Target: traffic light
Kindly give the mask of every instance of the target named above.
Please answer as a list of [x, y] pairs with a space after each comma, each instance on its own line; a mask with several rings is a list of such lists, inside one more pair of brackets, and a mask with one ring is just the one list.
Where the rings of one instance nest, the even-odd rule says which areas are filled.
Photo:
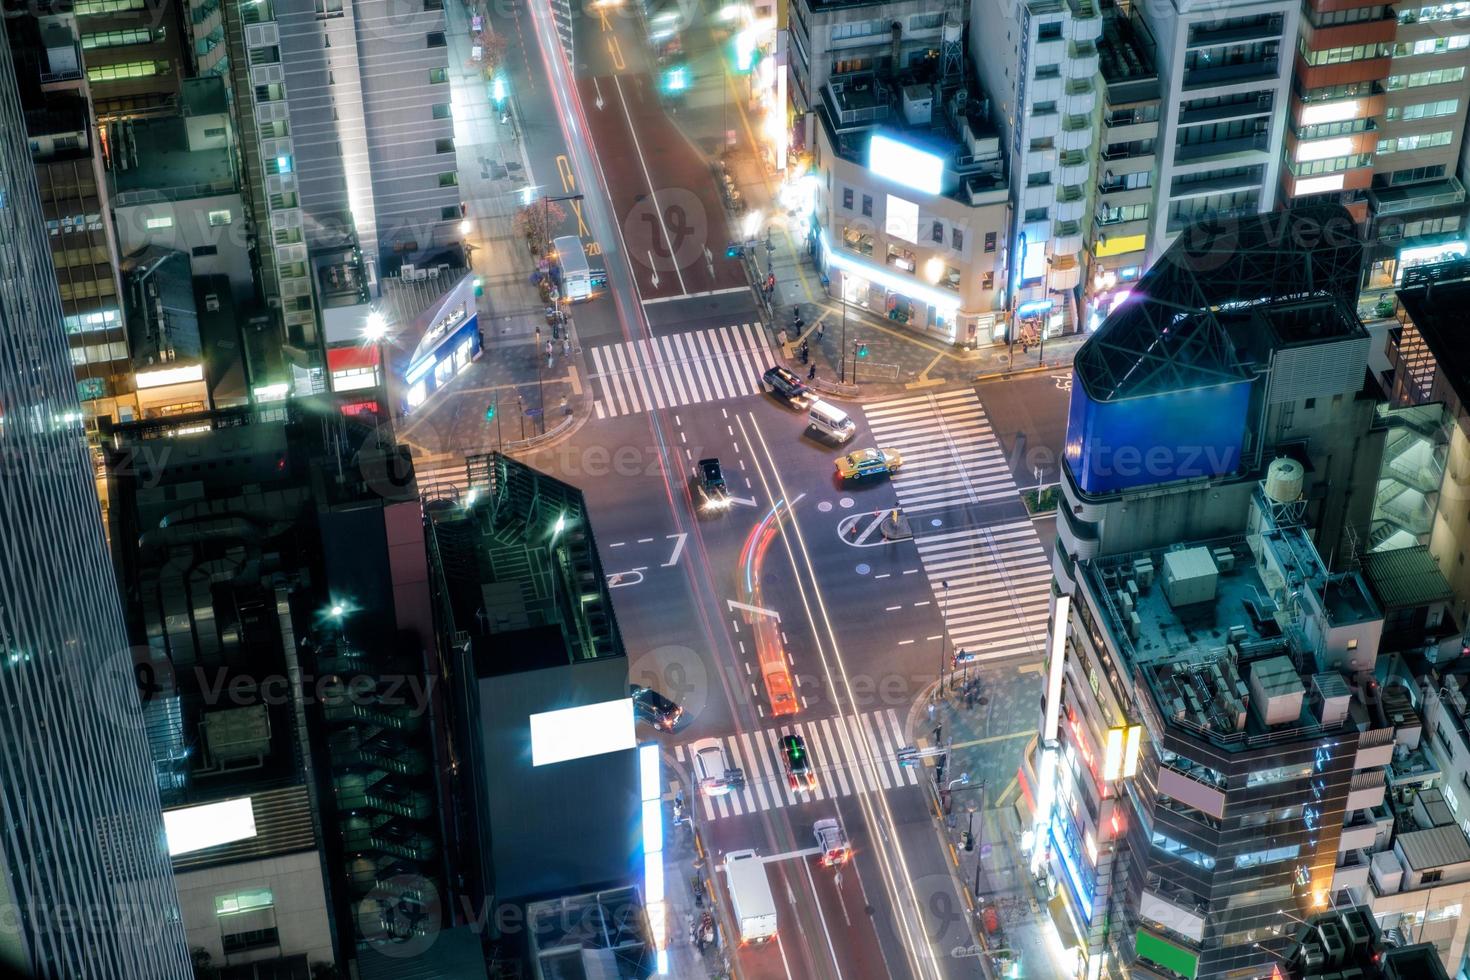
[[728, 242], [725, 249], [725, 254], [727, 258], [738, 258], [742, 252], [742, 247], [739, 243], [733, 242]]
[[857, 345], [856, 357], [861, 358], [866, 358], [868, 355], [868, 350], [866, 342], [859, 342]]
[[473, 281], [474, 288], [476, 297], [480, 297], [483, 296], [483, 278], [476, 276]]
[[492, 402], [486, 409], [484, 418], [488, 421], [490, 421], [494, 419], [496, 412], [496, 405]]
[[680, 65], [668, 69], [663, 75], [663, 87], [666, 92], [677, 93], [685, 91], [689, 86], [688, 70], [685, 66]]

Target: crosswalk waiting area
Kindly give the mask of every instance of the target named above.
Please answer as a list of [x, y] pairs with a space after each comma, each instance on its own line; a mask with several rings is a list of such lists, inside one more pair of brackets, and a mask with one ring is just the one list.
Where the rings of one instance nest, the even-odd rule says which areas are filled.
[[761, 377], [767, 369], [778, 362], [760, 323], [744, 323], [589, 348], [595, 415], [599, 419], [761, 393]]
[[[928, 531], [927, 522], [914, 521], [917, 549], [955, 652], [963, 651], [977, 661], [1043, 654], [1049, 612], [1051, 571], [1046, 552], [1029, 519], [1009, 523]], [[892, 480], [899, 503], [909, 517], [948, 508], [1017, 498], [1018, 492], [1003, 450], [973, 389], [905, 397], [864, 406], [864, 412], [878, 447], [899, 449], [905, 461]]]
[[1039, 658], [1043, 653], [1050, 607], [1051, 569], [1047, 554], [1029, 519], [1010, 523], [936, 533], [915, 538], [925, 573], [942, 614], [953, 652], [963, 651], [975, 661], [995, 660], [1029, 654]]
[[[920, 776], [915, 768], [900, 765], [897, 752], [907, 745], [896, 710], [891, 709], [797, 723], [718, 738], [699, 739], [673, 747], [675, 759], [681, 768], [690, 772], [696, 752], [715, 744], [721, 745], [732, 765], [744, 771], [745, 786], [712, 798], [699, 792], [695, 776], [687, 795], [698, 796], [705, 821], [863, 793], [917, 785]], [[780, 737], [795, 733], [803, 738], [816, 775], [816, 786], [808, 790], [795, 790], [790, 787], [780, 748]]]
[[892, 478], [894, 490], [905, 513], [912, 515], [952, 506], [1015, 498], [1017, 491], [1004, 454], [975, 392], [967, 390], [907, 397], [865, 405], [863, 410], [877, 447], [899, 449], [904, 465]]

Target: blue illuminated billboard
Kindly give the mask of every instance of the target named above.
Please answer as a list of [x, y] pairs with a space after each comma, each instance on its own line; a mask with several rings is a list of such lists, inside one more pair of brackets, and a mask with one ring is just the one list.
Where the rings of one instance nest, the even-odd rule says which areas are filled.
[[915, 190], [934, 195], [941, 194], [944, 164], [941, 157], [874, 131], [870, 139], [868, 166], [871, 171], [879, 176]]
[[1065, 454], [1067, 463], [1080, 489], [1087, 494], [1104, 494], [1136, 487], [1231, 474], [1240, 467], [1251, 392], [1249, 380], [1107, 402], [1093, 401], [1074, 372]]

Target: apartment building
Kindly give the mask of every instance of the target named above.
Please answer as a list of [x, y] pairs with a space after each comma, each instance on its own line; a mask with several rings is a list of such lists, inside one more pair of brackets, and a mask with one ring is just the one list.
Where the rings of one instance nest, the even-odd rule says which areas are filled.
[[185, 44], [187, 34], [184, 7], [178, 0], [76, 0], [69, 5], [81, 43], [86, 78], [96, 118], [100, 122], [176, 111], [180, 84], [188, 74], [191, 63]]
[[1282, 150], [1290, 101], [1293, 59], [1290, 54], [1299, 32], [1300, 6], [1291, 0], [1170, 0], [1133, 8], [1159, 75], [1164, 96], [1160, 127], [1158, 208], [1152, 219], [1151, 255], [1157, 259], [1180, 233], [1197, 221], [1240, 218], [1274, 209], [1278, 204]]
[[[1080, 975], [1231, 977], [1268, 972], [1290, 941], [1294, 921], [1330, 906], [1342, 838], [1362, 825], [1377, 829], [1396, 738], [1417, 738], [1418, 728], [1387, 723], [1372, 710], [1376, 688], [1361, 676], [1374, 667], [1384, 618], [1358, 572], [1330, 573], [1300, 519], [1304, 468], [1283, 458], [1256, 487], [1242, 533], [1078, 562], [1076, 595], [1057, 604], [1035, 796], [1037, 806], [1033, 863], [1054, 885], [1053, 919], [1078, 958]], [[1466, 856], [1470, 846], [1453, 827]]]
[[1085, 241], [1086, 324], [1092, 330], [1128, 296], [1147, 266], [1149, 235], [1157, 194], [1157, 146], [1161, 92], [1158, 76], [1133, 24], [1124, 12], [1113, 6], [1104, 12], [1102, 35], [1097, 39], [1100, 79], [1096, 199]]
[[1296, 80], [1282, 177], [1283, 201], [1331, 200], [1348, 207], [1363, 228], [1367, 245], [1362, 285], [1367, 305], [1384, 296], [1402, 279], [1403, 269], [1465, 253], [1465, 192], [1458, 175], [1467, 105], [1470, 100], [1470, 8], [1458, 2], [1396, 8], [1380, 4], [1344, 5], [1315, 0], [1306, 4], [1296, 64]]
[[1011, 223], [1005, 240], [1010, 260], [1009, 302], [1012, 338], [1031, 341], [1080, 329], [1082, 318], [1083, 246], [1093, 203], [1098, 136], [1097, 89], [1102, 18], [1094, 0], [1030, 0], [1017, 4], [995, 0], [976, 0], [970, 10], [970, 46], [985, 90], [994, 101], [993, 119], [999, 131], [1010, 169]]

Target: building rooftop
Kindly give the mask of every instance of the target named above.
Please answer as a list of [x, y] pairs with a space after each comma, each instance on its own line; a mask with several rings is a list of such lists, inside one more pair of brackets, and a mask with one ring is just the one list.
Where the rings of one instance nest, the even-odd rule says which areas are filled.
[[851, 162], [867, 167], [870, 135], [879, 129], [944, 160], [943, 193], [969, 205], [1000, 202], [1007, 188], [1006, 167], [998, 130], [990, 121], [988, 100], [976, 97], [980, 86], [967, 66], [972, 81], [962, 102], [957, 88], [941, 89], [935, 85], [933, 69], [910, 70], [897, 77], [866, 71], [832, 76], [822, 88], [816, 113], [838, 155]]
[[1345, 707], [1349, 693], [1335, 672], [1318, 675], [1298, 616], [1311, 613], [1307, 603], [1292, 603], [1281, 595], [1284, 582], [1296, 593], [1311, 592], [1331, 626], [1377, 618], [1377, 609], [1358, 574], [1328, 575], [1303, 528], [1273, 528], [1253, 538], [1221, 539], [1082, 562], [1082, 574], [1102, 603], [1107, 627], [1131, 669], [1136, 670], [1153, 691], [1159, 710], [1168, 719], [1226, 743], [1250, 742], [1285, 731], [1316, 728], [1324, 724], [1323, 701], [1339, 701]]
[[1451, 823], [1433, 828], [1399, 833], [1395, 840], [1410, 868], [1416, 871], [1422, 871], [1470, 862], [1470, 843], [1458, 825]]
[[109, 172], [116, 193], [115, 204], [125, 206], [156, 200], [177, 200], [227, 193], [237, 189], [231, 153], [227, 147], [190, 150], [185, 118], [173, 117], [131, 120], [119, 127], [112, 127], [113, 150]]
[[1096, 43], [1099, 56], [1099, 69], [1110, 89], [1128, 82], [1154, 82], [1152, 97], [1158, 98], [1157, 71], [1151, 56], [1134, 25], [1126, 16], [1115, 9], [1103, 18], [1103, 33]]
[[[421, 488], [432, 519], [431, 556], [442, 577], [448, 605], [448, 630], [476, 637], [515, 635], [517, 643], [484, 644], [489, 656], [509, 658], [503, 663], [478, 662], [475, 669], [483, 676], [625, 655], [581, 491], [500, 454], [468, 458], [464, 487]], [[523, 646], [519, 653], [505, 652]]]
[[1384, 551], [1370, 552], [1363, 557], [1364, 573], [1380, 603], [1388, 609], [1412, 608], [1450, 600], [1453, 596], [1453, 592], [1426, 544], [1409, 547]]
[[1351, 310], [1355, 309], [1362, 248], [1352, 216], [1340, 206], [1330, 205], [1201, 222], [1176, 239], [1135, 286], [1128, 301], [1116, 307], [1078, 352], [1074, 369], [1085, 392], [1093, 401], [1112, 401], [1169, 391], [1183, 391], [1246, 380], [1253, 375], [1248, 364], [1275, 346], [1321, 342], [1347, 336], [1366, 335]]

